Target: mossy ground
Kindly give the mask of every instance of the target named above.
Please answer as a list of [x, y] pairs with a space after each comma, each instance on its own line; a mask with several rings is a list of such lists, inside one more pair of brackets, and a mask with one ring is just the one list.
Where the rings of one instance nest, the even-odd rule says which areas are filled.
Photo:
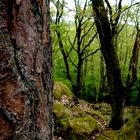
[[59, 82], [56, 82], [54, 86], [54, 103], [53, 108], [55, 127], [54, 135], [55, 135], [59, 136], [65, 140], [88, 140], [90, 139], [95, 140], [93, 139], [102, 140], [140, 140], [140, 114], [139, 116], [140, 108], [128, 107], [125, 110], [125, 114], [124, 118], [129, 120], [128, 121], [120, 130], [116, 131], [114, 131], [110, 129], [105, 129], [107, 128], [107, 124], [109, 121], [111, 112], [111, 108], [110, 105], [104, 103], [102, 104], [90, 104], [82, 100], [77, 99], [69, 89], [63, 84]]
[[140, 115], [136, 115], [136, 116], [131, 118], [120, 130], [116, 131], [111, 130], [107, 131], [105, 131], [96, 139], [99, 140], [140, 140]]
[[104, 121], [98, 111], [93, 110], [92, 106], [86, 102], [82, 100], [77, 99], [73, 94], [66, 86], [61, 83], [57, 82], [58, 83], [55, 83], [54, 97], [54, 101], [53, 110], [55, 118], [55, 134], [57, 135], [61, 135], [64, 139], [69, 140], [78, 140], [76, 139], [84, 140], [89, 139], [91, 133], [93, 133], [99, 131], [101, 128], [96, 120], [94, 116], [95, 116], [101, 119]]

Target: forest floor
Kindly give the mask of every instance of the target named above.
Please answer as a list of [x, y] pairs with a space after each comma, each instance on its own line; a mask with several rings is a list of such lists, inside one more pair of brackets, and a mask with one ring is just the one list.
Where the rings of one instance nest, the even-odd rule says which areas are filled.
[[[102, 134], [104, 135], [104, 132], [109, 131], [114, 131], [110, 128], [108, 128], [108, 126], [111, 114], [111, 106], [109, 104], [105, 103], [99, 103], [95, 104], [92, 104], [93, 108], [96, 110], [100, 111], [100, 113], [104, 116], [105, 120], [105, 122], [104, 122], [99, 118], [97, 117], [96, 119], [98, 123], [98, 124], [102, 125], [103, 130], [102, 128], [102, 130], [97, 132], [98, 133], [94, 133], [91, 137], [90, 140], [94, 140], [99, 136]], [[130, 119], [134, 117], [139, 113], [140, 113], [140, 107], [134, 106], [125, 106], [124, 113], [124, 117], [125, 123]]]
[[[94, 104], [86, 102], [87, 101], [80, 100], [74, 96], [72, 92], [64, 85], [61, 83], [55, 83], [54, 92], [54, 106], [53, 110], [54, 116], [54, 121], [55, 125], [54, 132], [54, 140], [140, 140], [140, 107], [131, 106], [127, 107], [125, 107], [125, 112], [124, 116], [125, 124], [120, 130], [116, 131], [113, 130], [107, 127], [110, 119], [111, 113], [111, 108], [110, 104], [104, 103], [98, 103]], [[137, 139], [136, 136], [138, 132], [139, 137]]]

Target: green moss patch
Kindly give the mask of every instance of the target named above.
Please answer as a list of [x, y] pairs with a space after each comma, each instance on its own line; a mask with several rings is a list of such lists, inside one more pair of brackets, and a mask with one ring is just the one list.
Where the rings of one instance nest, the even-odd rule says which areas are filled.
[[73, 97], [73, 93], [71, 91], [67, 86], [60, 82], [55, 82], [54, 85], [54, 99], [56, 100], [60, 100], [62, 96], [63, 95], [67, 96], [67, 98], [71, 99]]
[[98, 129], [97, 127], [97, 123], [95, 119], [89, 116], [82, 118], [75, 118], [69, 121], [70, 125], [70, 126], [73, 130], [74, 132], [78, 134], [85, 133], [89, 135], [92, 131], [94, 131]]
[[88, 103], [75, 97], [71, 91], [63, 84], [59, 82], [56, 82], [54, 85], [54, 102], [53, 109], [55, 126], [54, 135], [58, 135], [62, 137], [63, 139], [68, 140], [88, 140], [92, 133], [94, 136], [94, 133], [99, 132], [102, 128], [101, 123], [98, 123], [98, 121], [103, 122], [103, 119], [99, 113], [92, 108], [91, 104]]
[[96, 139], [99, 140], [139, 140], [140, 138], [140, 115], [138, 115], [136, 116], [131, 118], [120, 130], [116, 131], [110, 130], [111, 131], [106, 131]]
[[140, 115], [136, 115], [136, 116], [132, 118], [123, 126], [119, 132], [118, 136], [120, 139], [121, 140], [139, 140], [140, 138]]
[[61, 103], [57, 101], [54, 103], [53, 110], [55, 114], [58, 118], [68, 118], [69, 119], [70, 118], [72, 113], [70, 109], [67, 107], [66, 107]]

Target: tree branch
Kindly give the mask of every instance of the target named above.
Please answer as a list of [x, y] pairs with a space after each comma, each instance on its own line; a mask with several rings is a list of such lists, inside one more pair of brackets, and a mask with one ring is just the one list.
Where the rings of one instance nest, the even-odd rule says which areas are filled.
[[106, 3], [109, 9], [110, 19], [111, 24], [113, 24], [112, 15], [112, 8], [108, 0], [105, 0]]
[[82, 50], [81, 53], [82, 54], [83, 54], [85, 50], [92, 42], [93, 41], [97, 34], [97, 31], [95, 34], [85, 46]]
[[82, 58], [82, 60], [84, 60], [88, 57], [96, 53], [100, 50], [102, 49], [100, 48], [91, 53]]
[[71, 62], [76, 69], [78, 69], [77, 65], [73, 62], [71, 58], [69, 57], [70, 62]]
[[88, 30], [83, 36], [82, 34], [81, 41], [82, 43], [83, 38], [88, 34], [94, 25], [94, 23], [93, 23]]

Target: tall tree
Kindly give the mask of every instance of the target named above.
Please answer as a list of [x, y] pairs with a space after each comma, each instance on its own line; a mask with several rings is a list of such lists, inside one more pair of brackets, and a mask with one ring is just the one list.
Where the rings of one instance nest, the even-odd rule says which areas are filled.
[[[115, 29], [113, 28], [111, 28], [109, 20], [107, 14], [104, 4], [104, 1], [102, 0], [92, 0], [92, 5], [94, 13], [94, 17], [100, 40], [101, 44], [101, 50], [106, 64], [106, 68], [108, 81], [110, 87], [110, 91], [112, 98], [112, 111], [110, 125], [113, 129], [119, 129], [123, 124], [123, 114], [124, 110], [125, 92], [124, 87], [122, 81], [121, 75], [121, 71], [119, 61], [117, 54], [116, 48], [116, 44], [114, 39], [115, 35], [114, 36]], [[115, 23], [116, 25], [116, 22]]]
[[43, 140], [52, 140], [52, 61], [51, 55], [52, 51], [51, 44], [50, 32], [49, 23], [49, 0], [9, 0], [1, 0], [0, 3], [0, 68], [0, 130], [1, 140], [11, 139], [16, 140], [36, 140], [34, 139]]
[[60, 29], [61, 20], [64, 13], [64, 11], [65, 1], [63, 0], [62, 1], [61, 3], [60, 0], [56, 0], [58, 1], [53, 1], [54, 6], [55, 4], [56, 10], [56, 15], [55, 24], [56, 26], [55, 31], [58, 38], [59, 46], [60, 49], [62, 54], [65, 65], [67, 78], [70, 82], [72, 82], [72, 78], [71, 77], [69, 64], [68, 59], [70, 51], [68, 53], [65, 49], [65, 47], [62, 39], [62, 35]]

